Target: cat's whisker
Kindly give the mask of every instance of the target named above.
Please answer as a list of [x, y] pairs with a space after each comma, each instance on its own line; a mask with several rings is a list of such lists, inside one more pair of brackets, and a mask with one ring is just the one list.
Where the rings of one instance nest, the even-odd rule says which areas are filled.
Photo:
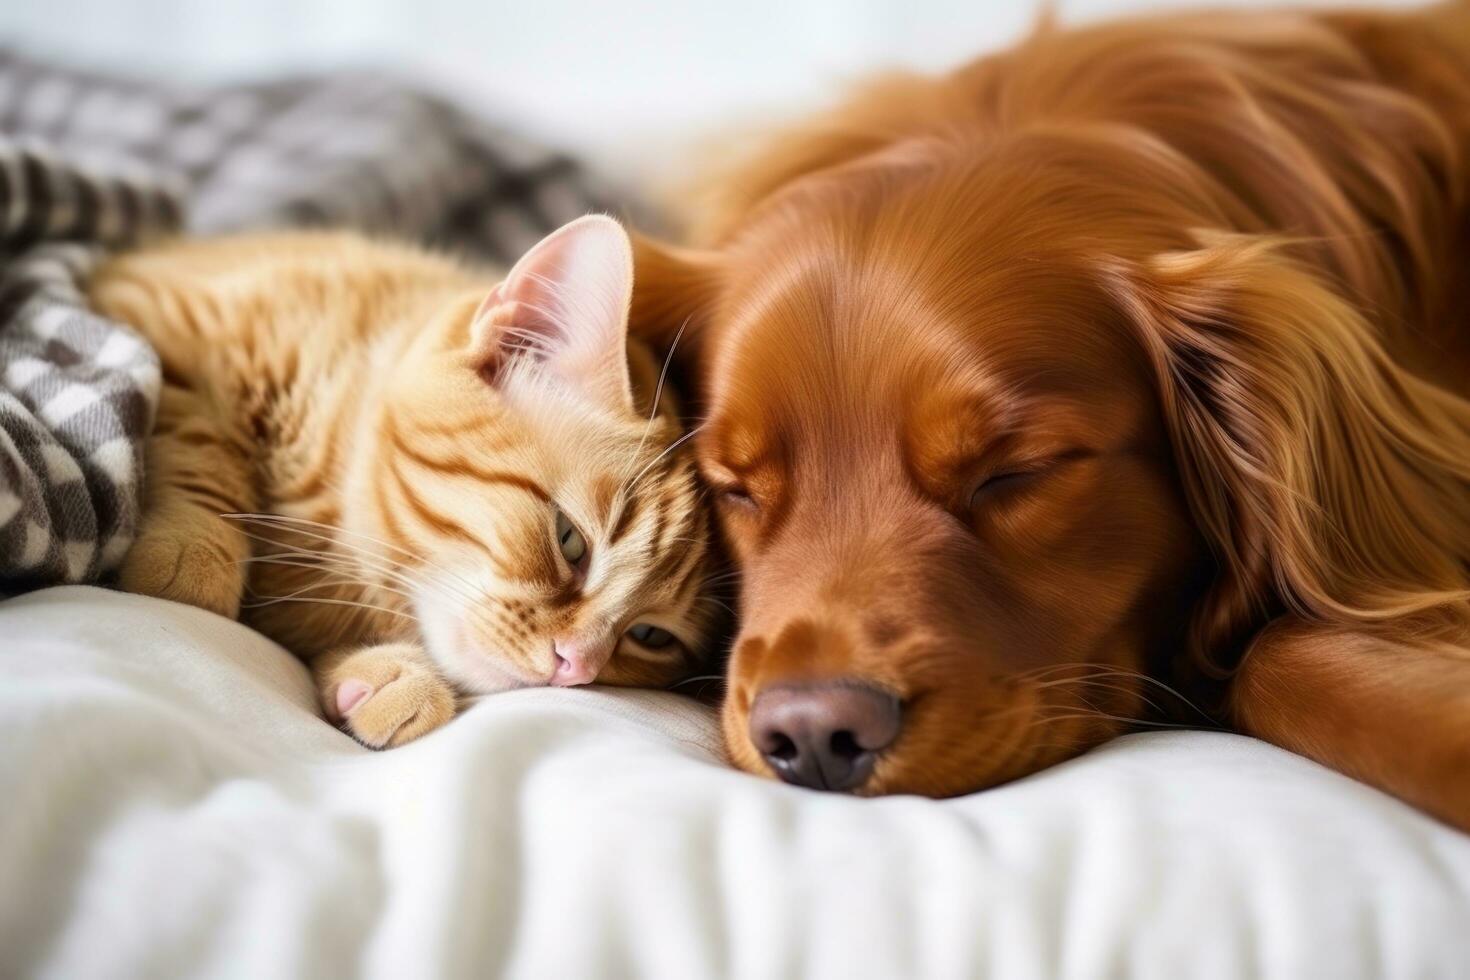
[[[366, 566], [360, 557], [345, 556], [326, 551], [310, 551], [292, 547], [278, 540], [245, 532], [249, 537], [279, 547], [291, 548], [287, 552], [271, 555], [254, 556], [243, 561], [299, 568], [323, 574], [335, 573], [339, 576], [350, 576], [350, 581], [371, 592], [386, 592], [402, 597], [412, 606], [421, 592], [435, 593], [453, 603], [461, 598], [433, 579], [417, 579], [402, 570], [387, 566]], [[373, 581], [362, 578], [365, 571], [373, 572], [405, 588], [397, 588], [384, 581]], [[312, 587], [325, 587], [328, 582], [317, 582]], [[348, 580], [339, 577], [340, 584], [349, 584]]]
[[[239, 514], [227, 516], [242, 521], [255, 523], [277, 528], [350, 550], [359, 555], [370, 558], [381, 566], [392, 561], [387, 556], [377, 554], [363, 547], [341, 540], [340, 535], [349, 535], [354, 533], [346, 529], [306, 519], [276, 514]], [[409, 551], [387, 543], [374, 540], [377, 544], [399, 552], [415, 560], [428, 564], [423, 559]]]
[[675, 335], [660, 371], [649, 416], [646, 422], [640, 439], [621, 476], [625, 477], [642, 453], [653, 423], [657, 416], [662, 393], [675, 351], [692, 317], [686, 317]]
[[719, 576], [702, 582], [702, 587], [707, 590], [720, 588], [737, 582], [741, 579], [738, 574]]
[[[421, 557], [405, 549], [341, 527], [308, 519], [279, 514], [253, 513], [222, 514], [226, 519], [274, 526], [332, 544], [341, 544], [345, 547], [354, 548], [350, 544], [341, 541], [336, 535], [352, 535], [364, 538], [385, 548], [395, 551], [417, 561], [424, 561]], [[380, 556], [359, 547], [354, 547], [360, 553], [372, 555], [375, 559], [386, 560], [385, 556]], [[311, 528], [310, 532], [301, 528]]]
[[[315, 582], [306, 586], [293, 595], [325, 588], [351, 587], [392, 593], [411, 601], [415, 598], [413, 593], [391, 586], [366, 580], [359, 577], [344, 575]], [[257, 560], [261, 563], [290, 567], [299, 567], [315, 570], [324, 567], [302, 561], [294, 560], [288, 556], [263, 556]]]
[[625, 487], [625, 493], [632, 493], [638, 483], [650, 470], [671, 453], [702, 430], [704, 424], [700, 424], [693, 427], [687, 432], [674, 441], [642, 468], [636, 476]]
[[693, 601], [715, 605], [723, 609], [733, 617], [738, 615], [732, 607], [718, 598], [711, 596], [697, 596]]
[[[351, 576], [350, 581], [364, 588], [396, 592], [412, 599], [412, 593], [403, 591], [381, 583], [362, 578], [363, 569], [351, 563], [335, 558], [325, 558], [319, 555], [307, 553], [266, 555], [246, 560], [251, 563], [299, 568], [310, 571], [341, 576]], [[402, 584], [412, 588], [416, 584], [408, 580], [398, 580]]]
[[[325, 589], [354, 589], [365, 594], [380, 592], [392, 593], [411, 600], [412, 594], [382, 583], [365, 580], [361, 576], [361, 569], [334, 556], [330, 557], [309, 553], [285, 553], [258, 557], [258, 561], [246, 559], [255, 563], [298, 568], [319, 573], [322, 577], [307, 584], [295, 592], [283, 596], [254, 594], [256, 599], [242, 604], [246, 608], [257, 608], [274, 604], [279, 601], [302, 599], [309, 593]], [[376, 608], [381, 611], [402, 615], [403, 611], [377, 603], [341, 599], [342, 603], [353, 602], [365, 608]]]
[[723, 675], [700, 675], [681, 680], [669, 686], [668, 690], [672, 691], [688, 684], [702, 681], [707, 682], [723, 682], [725, 679]]
[[[242, 514], [222, 515], [240, 521], [274, 526], [347, 549], [364, 558], [370, 558], [374, 564], [368, 566], [380, 572], [396, 574], [411, 586], [443, 586], [439, 589], [443, 594], [471, 603], [479, 601], [479, 593], [469, 581], [432, 561], [401, 547], [352, 530], [307, 519], [275, 514]], [[404, 555], [447, 578], [447, 581], [414, 580], [405, 574], [401, 565], [352, 542], [342, 540], [338, 535], [355, 536]]]
[[319, 590], [349, 587], [362, 587], [368, 584], [356, 580], [339, 577], [316, 582], [284, 595], [276, 595], [251, 593], [253, 598], [241, 603], [242, 608], [259, 608], [272, 605], [278, 602], [297, 598]]
[[[242, 531], [249, 538], [275, 547], [289, 549], [283, 555], [271, 556], [254, 556], [243, 561], [247, 563], [261, 558], [264, 562], [303, 568], [316, 571], [346, 570], [355, 573], [360, 577], [364, 571], [375, 572], [411, 589], [433, 589], [446, 598], [455, 599], [455, 595], [431, 581], [419, 581], [400, 569], [384, 564], [365, 563], [362, 558], [339, 555], [326, 550], [312, 551], [300, 548], [273, 538], [247, 531]], [[291, 533], [300, 533], [315, 537], [321, 536], [293, 529]]]
[[277, 597], [259, 605], [271, 605], [284, 602], [313, 603], [360, 608], [371, 611], [400, 617], [418, 623], [417, 617], [410, 613], [368, 603], [342, 599], [301, 597]]
[[[227, 519], [268, 524], [288, 525], [287, 530], [295, 530], [300, 527], [310, 528], [317, 532], [308, 536], [331, 543], [341, 543], [346, 547], [354, 547], [346, 542], [339, 542], [337, 535], [348, 535], [361, 538], [425, 564], [431, 564], [422, 557], [407, 549], [346, 528], [309, 519], [274, 513], [238, 513], [221, 515]], [[361, 552], [371, 554], [364, 549], [356, 548]], [[309, 532], [301, 531], [304, 535]]]
[[285, 550], [272, 555], [256, 555], [242, 560], [242, 564], [264, 559], [279, 559], [287, 557], [298, 559], [303, 567], [322, 569], [344, 568], [359, 572], [376, 572], [383, 575], [397, 577], [412, 584], [412, 577], [389, 564], [368, 560], [371, 556], [356, 556], [339, 554], [325, 549], [313, 550], [284, 542], [277, 538], [243, 530], [245, 536], [255, 541]]

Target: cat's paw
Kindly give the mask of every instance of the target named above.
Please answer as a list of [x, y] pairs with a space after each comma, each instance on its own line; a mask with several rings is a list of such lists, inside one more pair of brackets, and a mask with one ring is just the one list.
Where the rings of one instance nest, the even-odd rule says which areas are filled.
[[322, 687], [323, 706], [329, 718], [339, 723], [360, 742], [372, 748], [396, 747], [420, 737], [448, 722], [457, 712], [457, 698], [453, 689], [435, 670], [412, 657], [404, 656], [393, 647], [377, 647], [354, 653], [332, 668]]
[[242, 567], [228, 560], [223, 549], [207, 539], [192, 538], [182, 533], [145, 530], [128, 551], [119, 570], [119, 586], [126, 591], [184, 603], [211, 611], [232, 619], [238, 618], [244, 582]]

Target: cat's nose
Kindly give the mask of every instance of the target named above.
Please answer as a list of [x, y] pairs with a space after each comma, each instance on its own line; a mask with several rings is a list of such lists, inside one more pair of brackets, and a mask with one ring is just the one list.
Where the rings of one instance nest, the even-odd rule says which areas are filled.
[[568, 687], [591, 683], [611, 656], [611, 644], [591, 643], [568, 639], [556, 639], [554, 643], [556, 663], [550, 682], [551, 686]]

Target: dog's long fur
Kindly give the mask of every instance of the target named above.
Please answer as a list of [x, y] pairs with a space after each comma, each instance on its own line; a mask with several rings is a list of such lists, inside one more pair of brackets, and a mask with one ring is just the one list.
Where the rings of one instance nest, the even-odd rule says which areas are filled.
[[667, 344], [688, 323], [679, 351], [707, 417], [698, 448], [706, 476], [726, 491], [722, 522], [747, 579], [725, 716], [732, 759], [763, 771], [744, 728], [752, 697], [794, 678], [856, 678], [903, 697], [906, 728], [861, 792], [959, 793], [1013, 777], [1074, 754], [1122, 730], [1154, 701], [1168, 713], [1185, 695], [1219, 720], [1375, 783], [1470, 829], [1470, 178], [1470, 2], [1405, 14], [1205, 15], [1040, 32], [1018, 47], [940, 78], [894, 77], [794, 133], [717, 183], [690, 249], [641, 244], [633, 328]]

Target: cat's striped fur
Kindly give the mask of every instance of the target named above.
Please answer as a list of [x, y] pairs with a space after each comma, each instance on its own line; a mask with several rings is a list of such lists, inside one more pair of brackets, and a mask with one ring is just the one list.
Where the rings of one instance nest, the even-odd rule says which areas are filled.
[[[576, 221], [537, 248], [505, 279], [417, 249], [338, 233], [283, 233], [171, 244], [118, 257], [95, 276], [91, 299], [103, 313], [138, 327], [159, 349], [166, 380], [148, 458], [145, 523], [122, 571], [123, 587], [238, 616], [309, 660], [327, 712], [368, 745], [398, 745], [452, 718], [458, 695], [550, 683], [575, 648], [599, 683], [665, 687], [699, 671], [719, 603], [703, 594], [710, 560], [706, 511], [680, 439], [676, 412], [651, 357], [624, 335], [632, 265], [623, 231], [608, 218]], [[575, 526], [587, 543], [583, 567], [572, 566], [559, 549], [560, 526]]]

